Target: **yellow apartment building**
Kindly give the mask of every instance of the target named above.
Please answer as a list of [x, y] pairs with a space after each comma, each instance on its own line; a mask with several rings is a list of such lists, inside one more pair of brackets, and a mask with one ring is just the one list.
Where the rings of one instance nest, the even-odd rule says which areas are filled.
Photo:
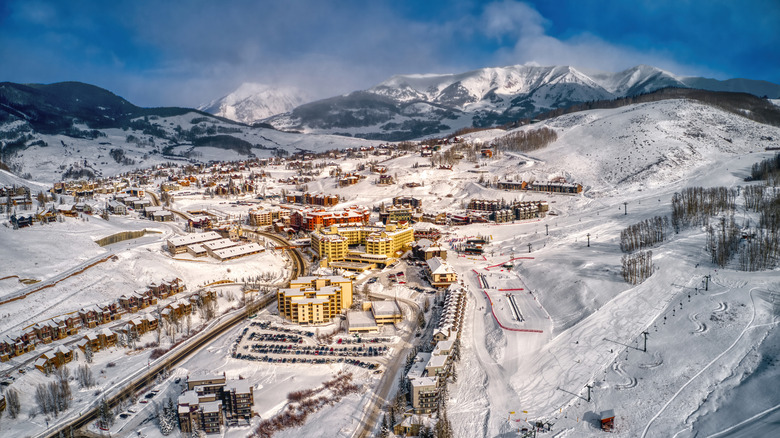
[[344, 310], [352, 306], [353, 286], [352, 281], [341, 276], [304, 276], [291, 281], [289, 288], [279, 289], [277, 297], [280, 315], [298, 324], [320, 324], [330, 321]]
[[[371, 263], [386, 264], [390, 263], [411, 246], [414, 241], [414, 230], [408, 226], [391, 224], [384, 226], [347, 226], [343, 227], [333, 226], [312, 232], [311, 237], [311, 248], [316, 252], [320, 259], [326, 259], [330, 262], [342, 262]], [[365, 245], [365, 252], [349, 249], [350, 246]]]

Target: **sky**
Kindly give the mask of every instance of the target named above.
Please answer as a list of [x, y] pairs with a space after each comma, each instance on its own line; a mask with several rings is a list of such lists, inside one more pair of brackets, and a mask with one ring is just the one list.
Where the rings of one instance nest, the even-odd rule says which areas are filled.
[[459, 73], [480, 68], [522, 64], [541, 65], [569, 65], [585, 69], [615, 72], [645, 63], [679, 75], [719, 78], [748, 78], [780, 83], [780, 0], [541, 0], [535, 1], [419, 0], [245, 0], [172, 0], [92, 1], [0, 0], [0, 81], [31, 83], [79, 81], [103, 87], [139, 106], [198, 106], [229, 93], [245, 82], [297, 87], [313, 98], [324, 98], [368, 88], [398, 74]]

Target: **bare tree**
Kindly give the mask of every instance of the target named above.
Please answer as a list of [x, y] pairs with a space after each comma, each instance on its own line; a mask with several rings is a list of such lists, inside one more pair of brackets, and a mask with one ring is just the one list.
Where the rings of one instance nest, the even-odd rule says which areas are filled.
[[9, 415], [12, 419], [16, 419], [18, 417], [20, 410], [20, 404], [18, 395], [18, 391], [14, 389], [8, 389], [5, 394]]
[[652, 251], [640, 251], [633, 254], [627, 254], [622, 257], [622, 273], [623, 277], [627, 282], [635, 285], [640, 283], [652, 275], [653, 271], [652, 255]]
[[94, 377], [89, 366], [85, 364], [79, 366], [76, 371], [76, 378], [79, 383], [80, 387], [85, 388], [90, 388], [96, 384]]

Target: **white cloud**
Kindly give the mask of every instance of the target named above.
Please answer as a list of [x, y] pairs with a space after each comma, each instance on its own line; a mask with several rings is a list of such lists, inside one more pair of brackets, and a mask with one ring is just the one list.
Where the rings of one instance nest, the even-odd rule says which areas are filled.
[[545, 29], [550, 23], [532, 7], [524, 3], [505, 0], [499, 3], [493, 3], [486, 6], [480, 20], [483, 25], [485, 35], [506, 43], [505, 47], [498, 50], [492, 58], [497, 65], [527, 64], [547, 66], [552, 65], [569, 65], [586, 69], [614, 72], [619, 71], [641, 64], [648, 64], [678, 74], [701, 74], [704, 68], [683, 65], [673, 60], [672, 54], [662, 49], [650, 51], [641, 51], [631, 47], [609, 42], [587, 32], [578, 33], [564, 40], [548, 35]]
[[501, 2], [491, 3], [486, 5], [480, 21], [482, 22], [485, 34], [489, 36], [501, 38], [506, 37], [518, 37], [525, 38], [543, 35], [545, 26], [548, 22], [540, 13], [530, 6], [524, 3], [505, 0]]

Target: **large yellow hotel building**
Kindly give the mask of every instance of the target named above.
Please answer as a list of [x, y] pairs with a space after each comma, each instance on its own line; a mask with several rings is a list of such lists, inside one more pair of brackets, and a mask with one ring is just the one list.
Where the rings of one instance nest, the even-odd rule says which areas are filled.
[[341, 276], [303, 276], [291, 281], [289, 288], [279, 289], [277, 297], [280, 315], [298, 324], [319, 324], [328, 322], [345, 310], [352, 306], [353, 296], [353, 286], [352, 281]]
[[[322, 260], [326, 259], [330, 262], [349, 262], [384, 265], [392, 263], [398, 255], [410, 247], [414, 240], [414, 231], [411, 227], [390, 224], [385, 226], [332, 226], [328, 228], [322, 228], [311, 233], [311, 248]], [[365, 252], [350, 250], [348, 246], [365, 245]]]

